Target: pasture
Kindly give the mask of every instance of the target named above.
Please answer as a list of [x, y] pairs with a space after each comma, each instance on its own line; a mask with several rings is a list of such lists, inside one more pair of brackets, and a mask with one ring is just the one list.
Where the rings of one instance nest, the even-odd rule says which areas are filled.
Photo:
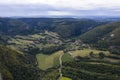
[[72, 79], [65, 77], [63, 77], [59, 80], [72, 80]]
[[96, 54], [96, 55], [100, 53], [101, 52], [102, 52], [106, 55], [107, 55], [111, 54], [107, 51], [103, 51], [92, 49], [85, 49], [81, 50], [77, 50], [69, 52], [72, 57], [80, 56], [81, 57], [89, 57], [89, 53], [92, 52], [94, 53], [92, 54]]
[[56, 65], [59, 65], [59, 58], [61, 54], [62, 56], [63, 52], [64, 51], [60, 51], [56, 52], [50, 55], [41, 54], [37, 54], [36, 56], [38, 63], [38, 67], [43, 70], [45, 70], [52, 67]]

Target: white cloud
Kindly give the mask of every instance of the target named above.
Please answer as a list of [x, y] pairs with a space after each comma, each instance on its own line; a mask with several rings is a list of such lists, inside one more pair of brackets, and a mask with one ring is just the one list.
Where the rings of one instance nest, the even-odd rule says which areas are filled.
[[56, 16], [69, 15], [74, 15], [70, 12], [66, 12], [68, 11], [64, 12], [66, 11], [48, 11], [48, 15], [52, 15], [50, 16], [54, 15]]
[[120, 0], [0, 0], [0, 4], [46, 4], [51, 5], [57, 7], [67, 7], [77, 9], [91, 9], [95, 8], [104, 7], [109, 8], [120, 7]]
[[[88, 15], [89, 15], [93, 14], [91, 15], [99, 14], [103, 15], [106, 14], [107, 16], [109, 11], [111, 16], [112, 12], [115, 15], [120, 15], [119, 13], [120, 11], [120, 0], [0, 0], [0, 12], [3, 12], [1, 13], [0, 14], [1, 15], [5, 15], [6, 12], [6, 16], [7, 15], [11, 14], [11, 10], [13, 15], [14, 12], [14, 16], [16, 13], [16, 16], [18, 11], [19, 13], [19, 15], [23, 15], [29, 13], [29, 15], [33, 15], [34, 12], [34, 15], [40, 15], [38, 14], [43, 15], [41, 14], [46, 15], [59, 15], [57, 16], [66, 15], [85, 15], [83, 14]], [[44, 13], [41, 12], [45, 11], [44, 12]], [[30, 13], [31, 12], [33, 13]]]

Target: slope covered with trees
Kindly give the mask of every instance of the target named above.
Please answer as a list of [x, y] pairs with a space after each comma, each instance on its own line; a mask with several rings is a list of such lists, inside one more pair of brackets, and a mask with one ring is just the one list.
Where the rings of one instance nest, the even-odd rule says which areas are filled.
[[35, 61], [33, 57], [29, 55], [18, 52], [19, 51], [12, 50], [6, 47], [2, 46], [0, 46], [0, 71], [2, 75], [3, 80], [36, 80], [40, 79], [43, 74], [43, 71], [39, 70], [36, 66], [35, 68]]
[[80, 39], [84, 42], [91, 45], [91, 47], [102, 50], [109, 50], [111, 53], [111, 55], [107, 57], [113, 59], [118, 59], [119, 61], [120, 51], [120, 22], [113, 22], [108, 24], [100, 26], [99, 26], [91, 30], [80, 36]]
[[16, 19], [4, 18], [0, 18], [0, 32], [4, 34], [11, 35], [26, 35], [31, 34], [38, 33], [42, 32], [46, 30], [55, 32], [59, 34], [60, 36], [65, 38], [66, 37], [70, 37], [77, 36], [97, 26], [103, 24], [107, 23], [106, 22], [96, 21], [88, 19], [80, 19], [64, 18], [60, 18], [62, 19], [56, 18], [24, 18]]
[[80, 38], [81, 38], [83, 42], [92, 44], [97, 43], [98, 44], [102, 44], [103, 46], [102, 47], [106, 46], [104, 45], [109, 46], [120, 46], [120, 38], [119, 34], [120, 36], [119, 30], [120, 32], [120, 22], [113, 22], [115, 23], [110, 23], [105, 25], [99, 26], [91, 30], [80, 36]]

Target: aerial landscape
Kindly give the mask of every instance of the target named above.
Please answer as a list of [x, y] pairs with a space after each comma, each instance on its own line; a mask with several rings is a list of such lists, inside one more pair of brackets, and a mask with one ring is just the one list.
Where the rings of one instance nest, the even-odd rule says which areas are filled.
[[73, 0], [74, 1], [67, 0], [8, 0], [0, 1], [0, 80], [120, 80], [120, 1], [118, 0]]

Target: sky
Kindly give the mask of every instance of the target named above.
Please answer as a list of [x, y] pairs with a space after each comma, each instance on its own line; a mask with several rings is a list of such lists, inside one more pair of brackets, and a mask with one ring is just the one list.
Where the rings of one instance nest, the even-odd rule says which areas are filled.
[[65, 17], [79, 17], [84, 16], [82, 17], [87, 16], [116, 16], [114, 17], [120, 16], [120, 0], [0, 0], [0, 16], [3, 17], [15, 17], [19, 16], [24, 17], [62, 17], [60, 16]]

